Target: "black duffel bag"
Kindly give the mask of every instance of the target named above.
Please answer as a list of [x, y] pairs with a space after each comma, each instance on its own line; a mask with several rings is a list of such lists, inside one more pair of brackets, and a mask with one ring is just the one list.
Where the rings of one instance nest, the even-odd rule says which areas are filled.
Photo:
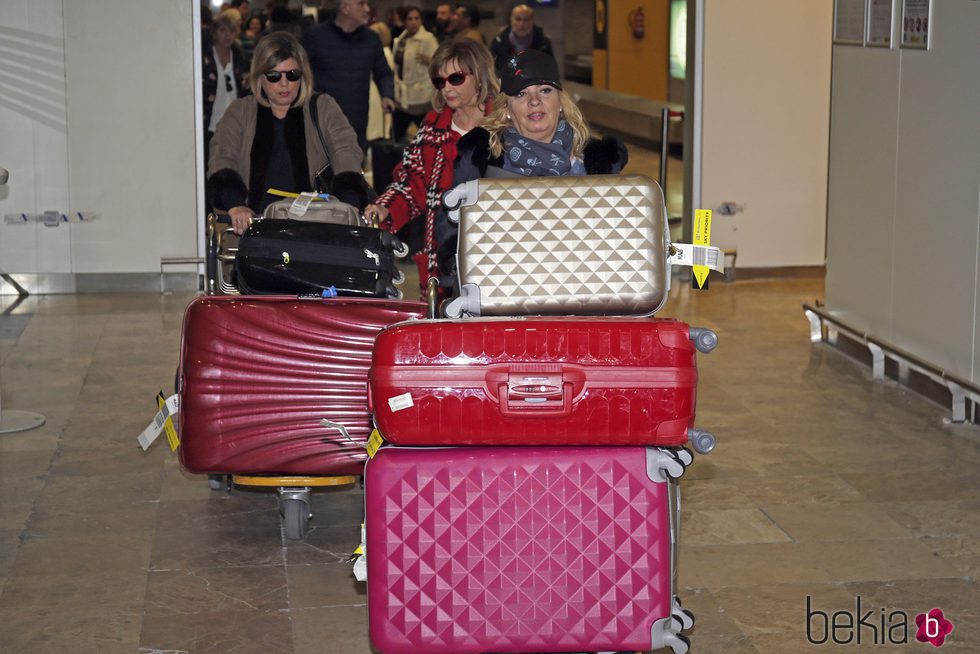
[[299, 294], [322, 293], [361, 297], [400, 298], [402, 293], [394, 287], [405, 278], [395, 265], [395, 258], [407, 255], [407, 248], [393, 235], [383, 230], [367, 227], [277, 219], [266, 219], [253, 222], [242, 236], [235, 259], [236, 283], [240, 292], [246, 295]]

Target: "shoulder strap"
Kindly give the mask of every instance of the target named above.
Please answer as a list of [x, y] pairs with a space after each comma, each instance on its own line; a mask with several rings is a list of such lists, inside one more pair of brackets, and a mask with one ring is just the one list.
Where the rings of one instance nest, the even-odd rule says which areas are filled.
[[320, 93], [314, 93], [309, 102], [309, 112], [320, 142], [326, 161], [327, 166], [331, 164], [329, 154], [318, 118], [318, 100], [321, 95]]

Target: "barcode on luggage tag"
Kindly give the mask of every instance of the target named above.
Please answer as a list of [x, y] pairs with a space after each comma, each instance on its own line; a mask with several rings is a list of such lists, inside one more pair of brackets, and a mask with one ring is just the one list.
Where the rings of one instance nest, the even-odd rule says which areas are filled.
[[395, 412], [406, 409], [411, 408], [414, 404], [410, 393], [405, 393], [388, 399], [389, 406], [392, 412]]
[[307, 193], [302, 193], [294, 200], [289, 209], [288, 213], [291, 217], [300, 218], [306, 214], [311, 203], [315, 199], [316, 195], [312, 193], [306, 192]]
[[702, 246], [680, 243], [674, 243], [672, 246], [674, 250], [674, 254], [670, 257], [669, 262], [671, 265], [694, 266], [703, 266], [720, 272], [724, 272], [721, 263], [722, 252], [719, 248], [712, 246]]
[[718, 264], [718, 251], [714, 249], [710, 249], [700, 246], [694, 246], [694, 265], [703, 265], [712, 268], [717, 268]]

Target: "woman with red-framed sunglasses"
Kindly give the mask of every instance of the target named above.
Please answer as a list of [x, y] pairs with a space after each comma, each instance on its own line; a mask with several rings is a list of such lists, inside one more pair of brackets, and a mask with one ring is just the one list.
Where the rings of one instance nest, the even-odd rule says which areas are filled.
[[411, 223], [422, 232], [421, 251], [415, 255], [422, 289], [426, 287], [428, 278], [440, 276], [436, 260], [435, 220], [441, 205], [441, 194], [452, 185], [457, 140], [482, 123], [499, 89], [491, 54], [485, 46], [472, 40], [452, 40], [443, 43], [434, 53], [428, 70], [433, 87], [433, 104], [435, 109], [427, 114], [416, 136], [406, 148], [401, 162], [395, 167], [391, 183], [374, 204], [364, 208], [367, 219], [379, 218], [383, 226], [394, 232], [401, 230]]

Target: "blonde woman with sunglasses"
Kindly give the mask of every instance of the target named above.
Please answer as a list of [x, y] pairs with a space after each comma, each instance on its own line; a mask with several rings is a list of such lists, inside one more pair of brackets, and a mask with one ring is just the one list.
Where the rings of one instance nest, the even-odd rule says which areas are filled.
[[392, 182], [373, 204], [364, 209], [366, 217], [380, 219], [383, 226], [394, 232], [399, 231], [411, 222], [422, 235], [422, 250], [415, 256], [422, 288], [426, 287], [428, 278], [439, 276], [436, 259], [435, 219], [441, 205], [441, 196], [453, 183], [453, 165], [456, 158], [456, 144], [460, 137], [482, 123], [499, 88], [489, 50], [483, 45], [470, 40], [451, 40], [440, 45], [433, 55], [428, 70], [433, 86], [433, 104], [435, 109], [427, 114], [416, 136], [406, 148], [401, 162], [394, 169]]
[[241, 234], [251, 222], [253, 215], [259, 214], [270, 202], [281, 199], [266, 192], [271, 188], [292, 192], [309, 191], [321, 186], [328, 168], [333, 176], [329, 192], [346, 202], [362, 208], [368, 202], [368, 188], [359, 169], [363, 156], [353, 130], [334, 99], [324, 94], [316, 96], [316, 124], [311, 115], [312, 75], [305, 50], [292, 34], [280, 30], [263, 37], [256, 46], [249, 75], [250, 86], [256, 94], [235, 101], [226, 110], [211, 141], [207, 185], [209, 199], [214, 208], [229, 213], [235, 233]]

